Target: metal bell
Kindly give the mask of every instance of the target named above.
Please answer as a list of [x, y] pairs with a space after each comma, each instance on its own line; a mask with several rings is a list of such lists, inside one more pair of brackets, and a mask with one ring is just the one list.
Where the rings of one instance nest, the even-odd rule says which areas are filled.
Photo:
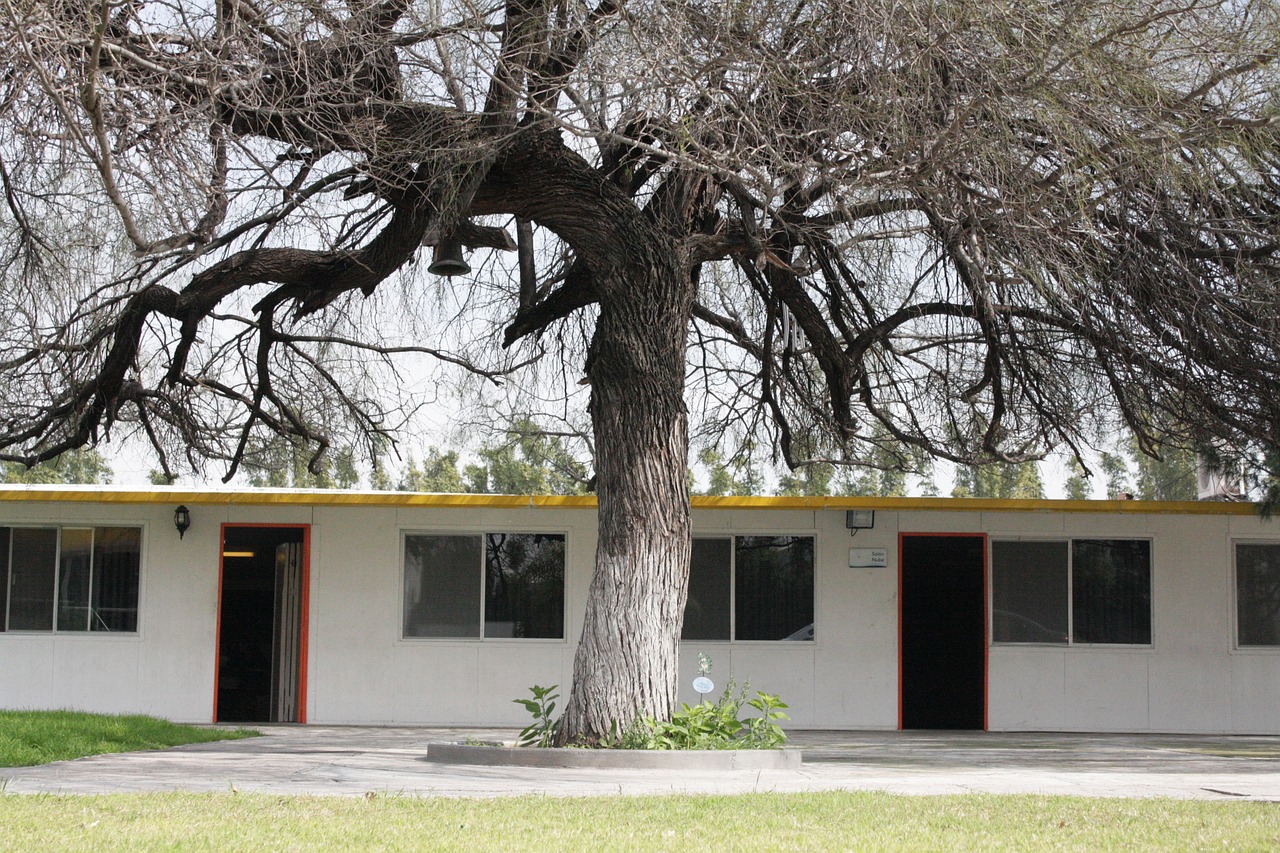
[[435, 275], [451, 277], [470, 273], [471, 269], [463, 257], [462, 244], [457, 239], [451, 238], [442, 240], [433, 247], [433, 259], [427, 271]]

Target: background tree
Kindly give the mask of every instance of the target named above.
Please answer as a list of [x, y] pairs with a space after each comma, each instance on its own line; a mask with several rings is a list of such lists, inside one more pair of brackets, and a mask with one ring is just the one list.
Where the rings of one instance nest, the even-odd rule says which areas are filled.
[[[256, 442], [277, 433], [308, 449], [312, 474], [335, 446], [375, 455], [435, 388], [406, 378], [427, 357], [464, 366], [489, 383], [552, 353], [566, 391], [587, 383], [599, 511], [597, 560], [562, 736], [595, 739], [642, 713], [666, 716], [675, 698], [677, 649], [689, 560], [688, 403], [698, 410], [697, 436], [726, 432], [776, 449], [786, 464], [866, 462], [882, 435], [957, 464], [1024, 463], [1059, 445], [1076, 451], [1100, 419], [1119, 418], [1148, 452], [1164, 439], [1157, 424], [1180, 423], [1196, 441], [1275, 450], [1277, 430], [1279, 167], [1275, 1], [1013, 0], [746, 0], [737, 3], [513, 0], [490, 6], [404, 0], [137, 0], [75, 4], [0, 0], [0, 183], [5, 201], [0, 349], [0, 459], [31, 464], [132, 432], [153, 447], [161, 469], [219, 461], [232, 477]], [[426, 247], [467, 246], [476, 275], [459, 282], [424, 275]]]
[[1173, 446], [1164, 449], [1159, 457], [1141, 453], [1136, 441], [1131, 441], [1130, 452], [1136, 466], [1136, 498], [1142, 500], [1159, 500], [1172, 501], [1197, 499], [1197, 455], [1193, 448]]
[[38, 464], [30, 468], [14, 462], [0, 462], [0, 482], [8, 484], [111, 484], [113, 477], [112, 466], [97, 449], [77, 449], [66, 453], [55, 459]]
[[1085, 467], [1077, 458], [1071, 458], [1068, 462], [1068, 475], [1064, 482], [1065, 498], [1071, 500], [1082, 500], [1089, 499], [1091, 495], [1091, 490]]
[[1038, 466], [1034, 461], [1016, 465], [958, 466], [951, 497], [1013, 499], [1043, 499], [1045, 494]]
[[247, 472], [250, 485], [258, 487], [330, 489], [349, 489], [359, 485], [360, 478], [352, 449], [348, 447], [329, 454], [315, 464], [309, 464], [310, 456], [298, 442], [282, 436], [275, 436], [246, 449], [242, 460]]
[[462, 493], [470, 491], [459, 470], [459, 455], [457, 451], [442, 451], [432, 447], [427, 447], [421, 467], [419, 466], [412, 455], [409, 456], [404, 471], [395, 488], [401, 491], [444, 493]]
[[721, 455], [720, 451], [712, 447], [705, 447], [698, 453], [698, 462], [706, 474], [707, 486], [700, 494], [712, 496], [745, 496], [761, 494], [764, 486], [764, 476], [760, 467], [760, 461], [752, 456], [749, 448], [727, 460]]
[[565, 495], [585, 493], [590, 478], [585, 466], [570, 453], [560, 436], [545, 432], [531, 417], [516, 418], [509, 426], [503, 440], [487, 442], [477, 453], [481, 463], [466, 466], [467, 491], [504, 494], [546, 494]]
[[1130, 474], [1123, 452], [1116, 450], [1115, 452], [1105, 451], [1099, 455], [1099, 467], [1105, 479], [1106, 497], [1113, 499], [1132, 494], [1133, 490], [1130, 480]]

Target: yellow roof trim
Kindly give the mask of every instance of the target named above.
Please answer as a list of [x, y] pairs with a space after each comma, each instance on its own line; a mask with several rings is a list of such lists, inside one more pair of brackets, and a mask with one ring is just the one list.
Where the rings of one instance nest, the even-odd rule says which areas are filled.
[[[475, 494], [444, 494], [368, 491], [266, 489], [217, 489], [197, 490], [167, 487], [140, 489], [117, 486], [20, 486], [0, 486], [0, 502], [31, 501], [102, 503], [222, 505], [305, 505], [398, 507], [569, 508], [593, 509], [596, 505], [596, 496], [531, 496]], [[693, 496], [690, 507], [697, 510], [840, 510], [854, 508], [913, 511], [963, 511], [1221, 515], [1245, 516], [1258, 514], [1254, 503], [1184, 501], [1174, 502], [1123, 500], [1015, 500], [920, 497], [913, 498], [748, 496], [744, 497]]]

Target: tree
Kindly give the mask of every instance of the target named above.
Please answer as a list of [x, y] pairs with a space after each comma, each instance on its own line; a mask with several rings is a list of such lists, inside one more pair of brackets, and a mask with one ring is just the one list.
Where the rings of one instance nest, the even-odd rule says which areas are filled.
[[825, 496], [833, 493], [832, 483], [836, 472], [834, 464], [822, 462], [804, 466], [793, 472], [780, 476], [777, 491], [777, 495], [790, 496]]
[[[304, 449], [297, 441], [277, 435], [262, 442], [252, 442], [243, 457], [250, 484], [255, 487], [329, 489], [350, 489], [357, 485], [360, 479], [352, 448], [342, 448], [311, 465]], [[154, 480], [166, 477], [162, 472], [155, 472]]]
[[0, 463], [0, 482], [11, 484], [110, 484], [114, 478], [110, 463], [96, 449], [77, 449], [66, 453], [55, 459], [29, 467], [10, 461]]
[[[0, 361], [0, 459], [33, 464], [131, 432], [150, 444], [166, 476], [173, 464], [221, 463], [232, 477], [254, 442], [278, 433], [306, 448], [315, 474], [332, 447], [358, 442], [373, 456], [435, 386], [404, 379], [424, 357], [464, 366], [488, 383], [551, 354], [567, 389], [587, 382], [599, 510], [596, 567], [561, 738], [599, 739], [640, 713], [666, 716], [676, 698], [676, 658], [690, 551], [687, 401], [699, 406], [698, 430], [774, 446], [787, 465], [867, 459], [879, 433], [956, 464], [1021, 463], [1079, 443], [1098, 420], [1119, 416], [1148, 451], [1162, 439], [1151, 424], [1182, 423], [1200, 440], [1274, 450], [1280, 430], [1277, 305], [1280, 162], [1274, 0], [1229, 3], [822, 0], [544, 2], [513, 0], [494, 6], [385, 0], [132, 0], [111, 4], [4, 0], [0, 58], [0, 182], [5, 201]], [[472, 251], [473, 279], [432, 278], [417, 259], [433, 246], [445, 273], [461, 272], [457, 243]], [[490, 347], [484, 324], [497, 324], [503, 348]]]
[[1065, 498], [1071, 500], [1085, 500], [1090, 498], [1090, 488], [1086, 469], [1078, 459], [1073, 458], [1069, 460], [1069, 475], [1064, 482]]
[[1026, 462], [1015, 465], [999, 464], [980, 467], [972, 466], [959, 466], [956, 471], [952, 497], [1015, 499], [1041, 499], [1045, 497], [1042, 480], [1036, 462]]
[[730, 460], [725, 460], [717, 449], [708, 446], [699, 452], [698, 461], [707, 473], [707, 486], [700, 494], [715, 496], [744, 496], [760, 494], [763, 488], [764, 478], [757, 464], [758, 460], [753, 459], [749, 453], [742, 454]]
[[1197, 459], [1195, 450], [1187, 447], [1172, 446], [1165, 448], [1159, 457], [1140, 452], [1136, 442], [1132, 440], [1130, 450], [1136, 465], [1136, 497], [1141, 500], [1162, 500], [1169, 501], [1197, 499]]
[[467, 466], [468, 491], [486, 493], [511, 494], [583, 494], [590, 479], [585, 468], [565, 447], [561, 437], [544, 432], [531, 417], [516, 418], [509, 426], [503, 441], [486, 443], [477, 453], [483, 464]]
[[430, 446], [426, 451], [422, 466], [418, 466], [412, 455], [408, 459], [405, 470], [396, 487], [400, 491], [408, 491], [444, 493], [461, 493], [471, 491], [464, 482], [458, 468], [459, 454], [455, 451], [442, 451]]
[[1099, 457], [1099, 466], [1105, 478], [1107, 496], [1112, 499], [1132, 494], [1132, 490], [1129, 480], [1129, 471], [1124, 455], [1118, 452], [1102, 452]]

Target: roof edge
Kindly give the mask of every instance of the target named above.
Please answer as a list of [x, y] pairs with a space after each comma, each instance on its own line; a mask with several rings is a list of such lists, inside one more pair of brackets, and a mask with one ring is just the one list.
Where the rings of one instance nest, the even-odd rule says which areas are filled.
[[[147, 488], [122, 486], [0, 485], [0, 503], [30, 501], [101, 503], [225, 505], [297, 505], [399, 507], [596, 508], [596, 496], [458, 494], [302, 489], [191, 489], [159, 486]], [[691, 507], [696, 510], [781, 510], [792, 509], [817, 510], [866, 509], [969, 512], [977, 511], [1212, 515], [1257, 515], [1258, 505], [1246, 502], [1107, 500], [1022, 500], [928, 497], [855, 497], [833, 496], [811, 497], [767, 496], [692, 496]]]

